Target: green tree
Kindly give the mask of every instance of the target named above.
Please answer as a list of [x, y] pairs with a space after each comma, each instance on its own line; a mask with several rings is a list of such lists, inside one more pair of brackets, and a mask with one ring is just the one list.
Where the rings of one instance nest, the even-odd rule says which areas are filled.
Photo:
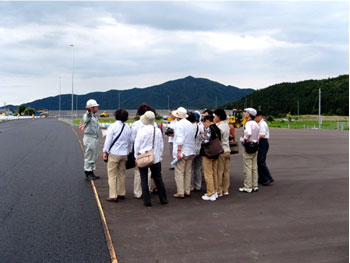
[[35, 109], [29, 107], [24, 110], [24, 115], [29, 116], [33, 115], [34, 113], [35, 115]]
[[18, 107], [18, 112], [20, 116], [25, 110], [26, 108], [27, 107], [23, 104], [22, 104]]

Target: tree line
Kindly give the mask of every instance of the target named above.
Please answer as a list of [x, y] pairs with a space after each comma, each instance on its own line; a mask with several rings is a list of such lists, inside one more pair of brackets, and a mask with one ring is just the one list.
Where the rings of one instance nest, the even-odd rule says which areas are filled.
[[270, 86], [264, 89], [258, 90], [240, 99], [224, 105], [224, 109], [234, 109], [232, 108], [242, 109], [248, 107], [253, 107], [262, 110], [264, 114], [278, 117], [289, 113], [293, 115], [301, 114], [318, 114], [319, 94], [319, 88], [321, 88], [321, 113], [324, 115], [349, 115], [349, 74], [345, 75], [341, 75], [335, 78], [331, 78], [320, 80], [309, 80], [292, 83], [281, 83]]

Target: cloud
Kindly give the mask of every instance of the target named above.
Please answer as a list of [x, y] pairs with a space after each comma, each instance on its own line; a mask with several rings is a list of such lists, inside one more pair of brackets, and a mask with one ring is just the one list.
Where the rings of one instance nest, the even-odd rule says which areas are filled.
[[[75, 73], [77, 91], [83, 93], [114, 88], [127, 89], [135, 86], [142, 87], [158, 84], [167, 80], [190, 75], [210, 78], [216, 81], [240, 87], [261, 88], [279, 81], [296, 81], [308, 78], [326, 77], [348, 73], [348, 39], [349, 19], [347, 2], [166, 2], [0, 2], [0, 97], [10, 103], [20, 103], [32, 99], [57, 94], [57, 77], [64, 76], [68, 88], [72, 67], [72, 49], [69, 45], [74, 43]], [[15, 94], [21, 85], [20, 96]], [[6, 86], [10, 87], [13, 92], [7, 92]]]

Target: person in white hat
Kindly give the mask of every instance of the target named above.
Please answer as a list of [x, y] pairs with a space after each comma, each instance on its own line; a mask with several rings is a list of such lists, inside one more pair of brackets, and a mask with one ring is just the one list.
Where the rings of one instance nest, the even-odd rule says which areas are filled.
[[99, 122], [95, 114], [97, 113], [99, 104], [97, 104], [96, 100], [91, 99], [86, 102], [86, 112], [83, 117], [84, 130], [84, 134], [83, 143], [85, 152], [84, 157], [84, 169], [87, 180], [93, 180], [101, 178], [93, 173], [97, 169], [95, 164], [97, 159], [98, 153], [98, 148], [99, 126]]
[[161, 164], [163, 152], [163, 139], [161, 130], [157, 127], [154, 126], [155, 122], [155, 114], [151, 111], [147, 111], [139, 118], [143, 125], [139, 130], [136, 135], [134, 147], [135, 153], [135, 159], [139, 154], [143, 154], [152, 150], [154, 154], [154, 163], [147, 167], [139, 168], [141, 179], [142, 193], [142, 197], [145, 206], [152, 206], [151, 197], [149, 189], [148, 176], [148, 168], [150, 168], [154, 181], [158, 190], [158, 194], [161, 204], [164, 205], [168, 203], [165, 186], [162, 179], [161, 168]]
[[244, 170], [245, 178], [244, 182], [244, 186], [238, 189], [241, 192], [247, 192], [249, 193], [258, 191], [258, 186], [257, 163], [257, 154], [259, 138], [259, 128], [258, 124], [254, 120], [255, 116], [257, 115], [257, 111], [252, 108], [245, 108], [244, 111], [244, 117], [247, 121], [244, 126], [244, 136], [241, 140], [245, 149], [243, 153]]
[[[139, 169], [135, 166], [134, 173], [134, 196], [139, 199], [142, 197], [142, 193], [141, 180]], [[137, 120], [132, 124], [131, 129], [131, 142], [132, 148], [134, 148], [134, 144], [138, 131], [145, 126], [142, 122], [141, 120]], [[151, 111], [155, 113], [155, 111], [151, 106], [146, 103], [143, 103], [138, 107], [137, 111], [137, 115], [141, 117], [148, 111]], [[152, 189], [151, 172], [149, 168], [148, 176], [148, 180], [149, 190], [151, 193]], [[153, 126], [157, 128], [157, 124], [155, 122]]]
[[173, 158], [178, 160], [175, 166], [175, 180], [177, 188], [177, 192], [172, 196], [175, 198], [183, 198], [186, 196], [190, 196], [191, 179], [192, 167], [192, 161], [195, 155], [195, 132], [192, 123], [186, 119], [188, 117], [186, 108], [180, 107], [173, 113], [176, 118], [178, 122], [176, 123], [174, 131], [173, 152]]

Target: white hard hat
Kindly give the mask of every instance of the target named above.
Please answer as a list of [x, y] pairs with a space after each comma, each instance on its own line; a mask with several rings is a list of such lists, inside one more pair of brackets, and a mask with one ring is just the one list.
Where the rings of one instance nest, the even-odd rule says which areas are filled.
[[244, 110], [244, 111], [249, 113], [250, 114], [255, 117], [257, 115], [257, 111], [253, 108], [247, 108], [245, 109]]
[[86, 106], [89, 107], [96, 107], [100, 105], [98, 104], [97, 104], [96, 100], [92, 99], [91, 99], [87, 101]]

